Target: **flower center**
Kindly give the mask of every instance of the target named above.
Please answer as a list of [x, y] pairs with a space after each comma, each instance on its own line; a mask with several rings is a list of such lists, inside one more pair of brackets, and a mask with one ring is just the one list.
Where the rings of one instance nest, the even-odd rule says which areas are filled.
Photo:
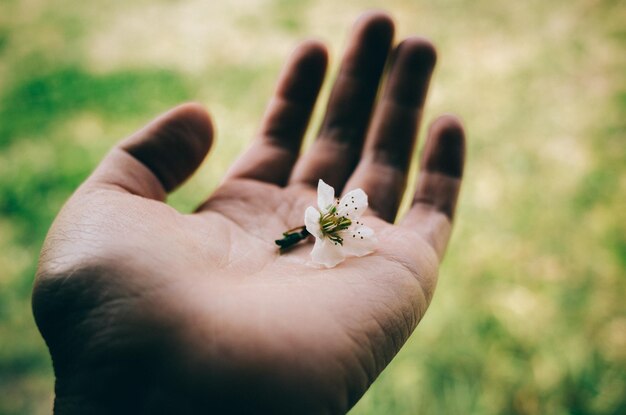
[[343, 238], [337, 233], [348, 228], [353, 223], [349, 218], [337, 215], [337, 208], [334, 204], [324, 215], [320, 214], [320, 221], [319, 221], [322, 234], [335, 243], [343, 244]]

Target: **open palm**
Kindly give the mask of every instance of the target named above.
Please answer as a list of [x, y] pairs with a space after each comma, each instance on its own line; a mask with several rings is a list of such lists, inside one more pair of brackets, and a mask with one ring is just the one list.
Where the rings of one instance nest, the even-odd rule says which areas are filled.
[[[182, 214], [165, 204], [166, 193], [183, 182], [203, 160], [213, 139], [210, 118], [200, 106], [191, 103], [172, 110], [117, 146], [67, 203], [51, 229], [43, 249], [32, 301], [36, 320], [50, 350], [57, 379], [55, 409], [57, 413], [197, 413], [226, 412], [343, 413], [355, 403], [402, 346], [425, 312], [436, 284], [438, 264], [447, 244], [462, 171], [464, 142], [460, 123], [450, 115], [439, 118], [430, 129], [412, 209], [397, 225], [392, 225], [404, 190], [422, 108], [435, 59], [433, 47], [424, 39], [408, 38], [394, 49], [383, 92], [377, 102], [376, 95], [393, 38], [393, 24], [385, 14], [371, 13], [357, 21], [332, 92], [318, 139], [306, 153], [298, 158], [301, 140], [325, 73], [326, 50], [317, 42], [306, 42], [294, 52], [281, 77], [255, 142], [230, 170], [220, 187], [192, 214]], [[303, 224], [304, 209], [315, 204], [317, 179], [324, 179], [340, 193], [360, 186], [369, 195], [370, 207], [362, 219], [378, 234], [377, 250], [367, 257], [348, 259], [332, 270], [308, 266], [311, 243], [305, 242], [281, 255], [273, 241], [284, 231]]]

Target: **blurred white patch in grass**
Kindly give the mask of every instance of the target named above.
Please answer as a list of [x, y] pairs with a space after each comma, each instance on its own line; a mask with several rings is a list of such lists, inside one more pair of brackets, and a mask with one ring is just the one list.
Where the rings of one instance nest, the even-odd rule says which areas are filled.
[[97, 70], [109, 70], [129, 66], [163, 66], [187, 73], [198, 75], [211, 66], [244, 65], [263, 65], [280, 60], [293, 47], [293, 40], [263, 22], [264, 12], [269, 2], [261, 0], [240, 0], [231, 2], [195, 0], [182, 2], [129, 3], [101, 22], [89, 36], [88, 58], [92, 67]]

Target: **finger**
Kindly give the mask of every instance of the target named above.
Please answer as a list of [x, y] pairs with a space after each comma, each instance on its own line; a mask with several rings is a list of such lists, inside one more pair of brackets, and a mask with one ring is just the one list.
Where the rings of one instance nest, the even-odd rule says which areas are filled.
[[257, 138], [249, 149], [239, 158], [225, 178], [249, 178], [284, 185], [288, 179], [299, 152], [300, 146], [324, 78], [328, 58], [325, 46], [316, 42], [307, 42], [297, 48], [280, 76], [275, 94], [268, 106]]
[[421, 234], [424, 239], [430, 243], [442, 259], [450, 236], [451, 227], [462, 178], [465, 153], [465, 140], [463, 128], [460, 121], [455, 116], [447, 115], [441, 117], [434, 122], [430, 129], [427, 142], [424, 151], [416, 190], [412, 207], [402, 222], [403, 226], [414, 229]]
[[380, 79], [389, 51], [393, 35], [393, 23], [387, 15], [380, 13], [371, 13], [366, 15], [357, 22], [343, 58], [339, 74], [332, 89], [325, 116], [317, 139], [308, 151], [298, 162], [290, 179], [290, 183], [303, 183], [315, 187], [320, 178], [340, 192], [357, 163], [361, 152], [364, 136], [368, 126], [372, 108], [377, 92]]
[[107, 155], [87, 182], [88, 185], [111, 186], [136, 195], [159, 200], [165, 200], [166, 194], [181, 184], [195, 171], [207, 154], [212, 142], [213, 131], [211, 121], [205, 109], [197, 104], [184, 104], [173, 109], [155, 119], [145, 127], [120, 143]]
[[427, 90], [436, 59], [435, 49], [428, 40], [417, 38], [409, 38], [400, 44], [395, 50], [392, 64], [383, 96], [377, 106], [367, 138], [363, 155], [354, 173], [347, 184], [346, 189], [362, 188], [368, 195], [370, 207], [375, 214], [390, 222], [394, 220], [406, 185], [408, 172], [415, 143]]

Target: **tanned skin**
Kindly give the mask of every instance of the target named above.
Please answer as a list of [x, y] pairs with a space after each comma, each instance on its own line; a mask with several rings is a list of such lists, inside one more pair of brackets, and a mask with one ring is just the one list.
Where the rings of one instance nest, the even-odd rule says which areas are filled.
[[[218, 188], [191, 214], [180, 213], [165, 203], [167, 193], [182, 184], [205, 159], [213, 140], [212, 122], [204, 108], [194, 103], [176, 107], [117, 145], [63, 207], [50, 230], [43, 248], [33, 293], [33, 309], [39, 329], [49, 348], [56, 377], [54, 410], [57, 415], [73, 414], [344, 413], [354, 405], [402, 346], [425, 313], [435, 289], [439, 265], [448, 241], [463, 168], [464, 134], [459, 119], [446, 114], [431, 124], [421, 162], [412, 206], [404, 217], [395, 218], [403, 195], [427, 90], [436, 59], [433, 45], [423, 38], [409, 37], [393, 47], [394, 24], [387, 15], [377, 12], [361, 16], [352, 30], [316, 141], [300, 156], [300, 146], [327, 67], [325, 46], [309, 40], [297, 48], [286, 64], [251, 147], [233, 164]], [[379, 241], [375, 253], [361, 258], [350, 258], [333, 269], [318, 269], [307, 265], [312, 244], [310, 240], [281, 255], [273, 241], [286, 230], [303, 224], [304, 209], [316, 202], [316, 185], [321, 178], [336, 189], [338, 195], [359, 187], [369, 195], [370, 208], [362, 220], [375, 230]]]

